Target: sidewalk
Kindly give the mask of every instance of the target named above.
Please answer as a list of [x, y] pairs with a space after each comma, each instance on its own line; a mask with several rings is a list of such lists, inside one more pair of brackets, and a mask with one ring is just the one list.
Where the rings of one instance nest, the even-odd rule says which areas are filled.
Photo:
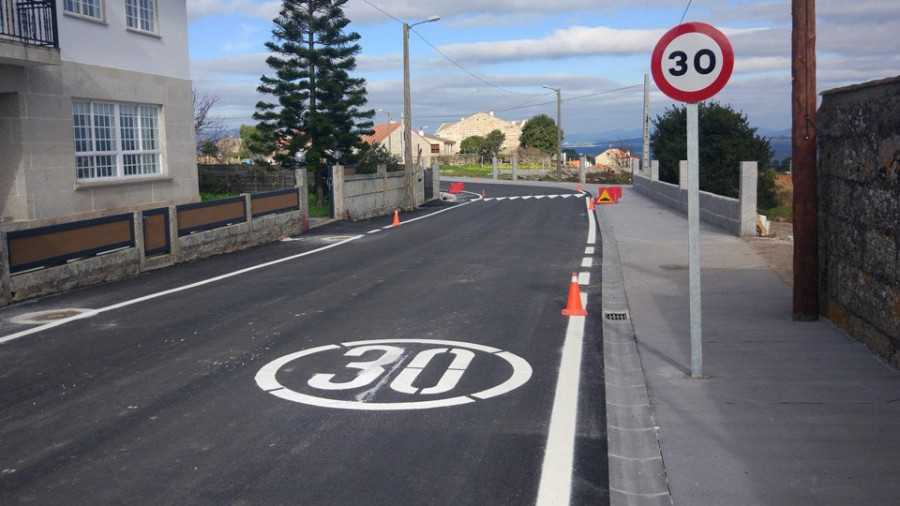
[[604, 322], [612, 504], [739, 505], [884, 505], [900, 503], [900, 374], [825, 319], [814, 322], [793, 322], [791, 289], [769, 268], [746, 241], [701, 223], [703, 373], [707, 379], [690, 379], [687, 218], [625, 187], [623, 198], [617, 205], [597, 206], [603, 249], [604, 312], [627, 309], [631, 320]]

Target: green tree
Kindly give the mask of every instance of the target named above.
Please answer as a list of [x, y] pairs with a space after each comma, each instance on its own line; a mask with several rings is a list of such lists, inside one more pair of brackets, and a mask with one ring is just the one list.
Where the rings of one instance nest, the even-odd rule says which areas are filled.
[[497, 156], [506, 138], [505, 134], [498, 129], [495, 129], [488, 133], [488, 135], [484, 137], [484, 142], [482, 146], [481, 153], [486, 158], [490, 158]]
[[466, 154], [481, 154], [485, 144], [485, 138], [481, 136], [475, 135], [463, 139], [460, 144], [460, 152]]
[[[746, 116], [716, 102], [701, 102], [698, 107], [699, 117], [699, 142], [700, 190], [735, 198], [739, 195], [740, 161], [757, 161], [760, 172], [768, 167], [773, 153], [769, 140], [756, 134], [757, 129], [749, 126]], [[687, 158], [686, 106], [673, 106], [654, 120], [654, 130], [650, 137], [650, 147], [659, 162], [661, 180], [677, 184], [679, 161]], [[772, 180], [761, 175], [758, 179], [758, 196], [762, 197], [775, 189], [766, 187]]]
[[[557, 127], [555, 121], [545, 114], [539, 114], [526, 121], [522, 128], [522, 132], [519, 139], [520, 146], [526, 148], [536, 148], [546, 154], [554, 155], [558, 152], [557, 143]], [[561, 132], [560, 137], [565, 137]]]
[[242, 158], [253, 158], [256, 156], [266, 156], [276, 152], [275, 145], [262, 136], [256, 127], [242, 124], [239, 128], [239, 137], [241, 141], [243, 149]]
[[265, 60], [275, 76], [262, 75], [257, 91], [274, 98], [276, 102], [259, 101], [253, 118], [258, 121], [258, 131], [265, 141], [281, 147], [275, 159], [284, 165], [292, 164], [294, 153], [305, 149], [307, 163], [315, 171], [316, 205], [324, 205], [325, 181], [328, 166], [343, 160], [338, 155], [349, 154], [362, 146], [361, 136], [372, 131], [374, 110], [362, 110], [367, 102], [364, 78], [351, 78], [349, 73], [357, 68], [355, 56], [360, 50], [358, 32], [343, 32], [349, 23], [342, 9], [347, 0], [283, 0], [279, 16], [274, 20], [273, 39], [264, 44], [272, 54]]

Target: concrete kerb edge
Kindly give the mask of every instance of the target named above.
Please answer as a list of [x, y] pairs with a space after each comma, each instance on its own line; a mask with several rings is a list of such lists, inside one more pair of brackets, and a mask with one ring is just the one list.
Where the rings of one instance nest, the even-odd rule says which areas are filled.
[[[604, 362], [607, 408], [607, 434], [610, 448], [617, 448], [620, 454], [609, 460], [609, 484], [611, 492], [611, 506], [672, 504], [664, 462], [659, 445], [658, 432], [653, 421], [650, 409], [633, 410], [639, 406], [649, 407], [649, 397], [643, 371], [639, 374], [627, 374], [622, 366], [622, 347], [633, 348], [634, 354], [638, 353], [632, 320], [608, 320], [603, 318]], [[603, 218], [603, 210], [599, 207], [595, 212], [602, 243], [602, 306], [604, 312], [627, 309], [627, 301], [617, 242], [610, 227]], [[624, 440], [622, 428], [609, 425], [614, 420], [630, 419], [629, 430], [652, 430], [654, 444], [649, 449], [646, 444], [631, 448], [635, 441]], [[648, 456], [657, 466], [657, 472], [635, 473], [635, 469], [648, 461]], [[622, 404], [622, 384], [629, 385], [629, 402]], [[633, 382], [639, 377], [639, 385]]]

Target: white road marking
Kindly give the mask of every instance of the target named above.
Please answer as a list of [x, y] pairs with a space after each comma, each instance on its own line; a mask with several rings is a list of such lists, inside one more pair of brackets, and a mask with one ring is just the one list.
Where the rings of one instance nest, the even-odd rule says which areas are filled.
[[[525, 384], [532, 375], [532, 368], [528, 362], [512, 353], [484, 345], [448, 340], [413, 339], [383, 339], [379, 340], [349, 342], [339, 345], [329, 345], [303, 350], [280, 357], [263, 366], [254, 378], [261, 389], [284, 400], [321, 407], [356, 410], [376, 411], [426, 409], [460, 405], [488, 399], [511, 391]], [[320, 397], [292, 390], [281, 384], [276, 377], [278, 371], [292, 361], [312, 354], [339, 350], [342, 346], [350, 349], [349, 355], [356, 349], [371, 349], [390, 344], [413, 344], [439, 346], [453, 346], [457, 358], [450, 366], [439, 384], [422, 392], [412, 391], [412, 380], [432, 355], [448, 349], [427, 350], [419, 354], [422, 358], [419, 364], [415, 358], [389, 386], [400, 393], [411, 394], [413, 399], [419, 398], [418, 393], [427, 394], [440, 393], [453, 389], [475, 355], [471, 350], [478, 351], [500, 359], [512, 366], [512, 373], [505, 381], [477, 392], [463, 394], [441, 399], [423, 400], [412, 400], [408, 402], [370, 402], [371, 394], [356, 400], [345, 400]], [[348, 367], [363, 370], [356, 379], [363, 378], [368, 385], [382, 375], [387, 362], [376, 361], [369, 363], [348, 364]], [[315, 377], [308, 382], [311, 387], [322, 389], [320, 382], [312, 382]], [[335, 389], [329, 386], [324, 390], [341, 390], [339, 383]], [[371, 378], [370, 369], [378, 374]], [[387, 361], [396, 359], [392, 356]], [[384, 380], [377, 385], [384, 385]], [[334, 376], [329, 374], [327, 380]]]
[[592, 267], [593, 262], [593, 258], [591, 257], [583, 257], [581, 267], [584, 268], [588, 268]]
[[[585, 322], [585, 316], [570, 316], [562, 353], [562, 361], [557, 382], [541, 476], [537, 501], [538, 506], [569, 505], [572, 485], [576, 428], [577, 422], [581, 356]], [[582, 293], [582, 305], [587, 306], [587, 296]]]
[[593, 247], [586, 247], [585, 250], [585, 254], [587, 255], [591, 255], [595, 254], [595, 248]]
[[[539, 487], [537, 502], [537, 506], [566, 506], [570, 504], [574, 465], [575, 438], [577, 426], [580, 371], [586, 317], [570, 315], [562, 352], [562, 358], [556, 387]], [[596, 225], [593, 212], [588, 212], [588, 245], [594, 245], [596, 238]], [[589, 273], [579, 273], [579, 284], [589, 284]], [[587, 293], [581, 293], [582, 306], [587, 308]]]

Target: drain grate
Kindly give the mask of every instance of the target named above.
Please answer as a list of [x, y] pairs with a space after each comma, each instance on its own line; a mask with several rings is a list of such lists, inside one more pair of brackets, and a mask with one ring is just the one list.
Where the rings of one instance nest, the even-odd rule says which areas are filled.
[[627, 311], [604, 311], [604, 317], [606, 320], [619, 321], [627, 320], [631, 317]]
[[689, 266], [688, 265], [678, 264], [667, 264], [663, 265], [660, 265], [660, 268], [664, 270], [688, 270]]

